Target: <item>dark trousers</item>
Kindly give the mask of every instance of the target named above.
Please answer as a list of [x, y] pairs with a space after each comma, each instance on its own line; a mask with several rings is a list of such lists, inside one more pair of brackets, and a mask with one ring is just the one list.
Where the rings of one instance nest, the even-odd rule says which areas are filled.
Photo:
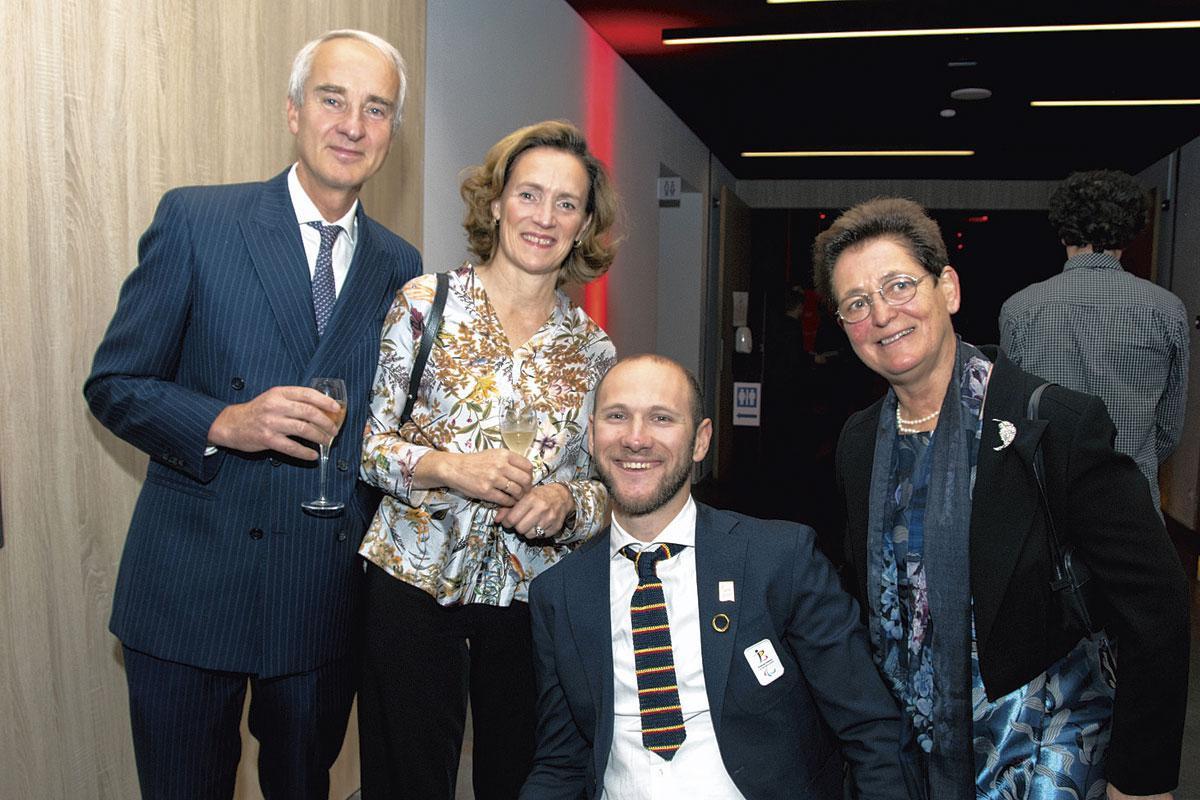
[[363, 800], [453, 800], [469, 696], [473, 723], [472, 771], [475, 800], [513, 800], [532, 766], [536, 718], [536, 697], [530, 616], [527, 603], [515, 602], [509, 608], [475, 604], [442, 608], [431, 596], [369, 564], [366, 585], [365, 641], [359, 699], [360, 750]]
[[158, 800], [229, 800], [233, 795], [241, 747], [239, 728], [248, 682], [251, 688], [249, 729], [261, 745], [258, 763], [260, 785], [265, 798], [328, 800], [329, 770], [342, 746], [354, 693], [355, 663], [349, 656], [309, 672], [266, 679], [243, 673], [215, 671], [159, 659], [126, 647], [124, 653], [135, 753], [142, 797]]

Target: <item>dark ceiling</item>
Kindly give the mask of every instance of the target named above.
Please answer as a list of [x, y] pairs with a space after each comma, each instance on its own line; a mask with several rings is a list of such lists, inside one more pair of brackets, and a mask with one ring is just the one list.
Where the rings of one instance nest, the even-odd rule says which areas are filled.
[[[964, 27], [1200, 19], [1200, 0], [993, 2], [901, 2], [897, 0], [852, 0], [771, 5], [764, 0], [567, 0], [739, 178], [844, 178], [1059, 179], [1073, 170], [1106, 167], [1136, 172], [1200, 134], [1200, 107], [1088, 109], [1031, 108], [1030, 100], [1200, 98], [1200, 29], [1175, 31], [1046, 33], [667, 46], [660, 43], [663, 29], [716, 29], [720, 33]], [[743, 158], [745, 150], [884, 149], [972, 149], [975, 156], [930, 158]], [[992, 91], [990, 100], [952, 101], [951, 90], [979, 86]], [[953, 109], [957, 115], [943, 119], [942, 109]]]

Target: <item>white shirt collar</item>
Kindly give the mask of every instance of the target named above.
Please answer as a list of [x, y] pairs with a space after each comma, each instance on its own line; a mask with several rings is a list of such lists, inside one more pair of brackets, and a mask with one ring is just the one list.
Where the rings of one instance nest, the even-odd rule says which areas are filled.
[[[288, 174], [287, 180], [290, 197], [296, 216], [298, 224], [306, 226], [309, 222], [318, 221], [328, 224], [319, 211], [300, 183], [297, 174], [297, 164], [293, 164]], [[356, 214], [359, 202], [357, 198], [345, 215], [332, 223], [340, 226], [352, 247], [356, 244], [357, 234], [357, 219]]]
[[612, 520], [610, 534], [610, 558], [625, 557], [620, 555], [621, 548], [632, 544], [638, 549], [650, 549], [660, 542], [682, 545], [695, 548], [696, 505], [690, 494], [684, 506], [678, 513], [651, 542], [644, 542], [634, 537], [622, 528], [615, 514]]

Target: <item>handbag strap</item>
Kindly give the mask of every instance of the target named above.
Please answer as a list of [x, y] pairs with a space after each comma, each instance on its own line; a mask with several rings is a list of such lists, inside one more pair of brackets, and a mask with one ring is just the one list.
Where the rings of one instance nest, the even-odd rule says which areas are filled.
[[416, 357], [414, 361], [404, 408], [400, 418], [401, 426], [411, 419], [413, 406], [417, 397], [421, 381], [432, 347], [440, 328], [442, 314], [448, 293], [449, 273], [439, 272], [436, 276], [436, 290], [433, 303], [428, 312]]
[[[1051, 583], [1051, 588], [1056, 591], [1069, 587], [1074, 583], [1069, 567], [1064, 565], [1063, 551], [1052, 516], [1045, 484], [1045, 467], [1040, 440], [1035, 448], [1033, 469], [1046, 522], [1048, 537], [1054, 569], [1054, 579]], [[1045, 389], [1053, 384], [1047, 381], [1036, 388], [1030, 397], [1027, 409], [1027, 417], [1032, 420], [1040, 419], [1039, 411], [1040, 399]]]

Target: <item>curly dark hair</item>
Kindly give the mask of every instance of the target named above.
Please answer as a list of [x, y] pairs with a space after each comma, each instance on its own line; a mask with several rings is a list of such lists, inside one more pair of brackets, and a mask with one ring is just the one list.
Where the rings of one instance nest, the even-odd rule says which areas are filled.
[[813, 275], [816, 288], [831, 308], [836, 308], [837, 300], [833, 293], [832, 280], [834, 265], [844, 252], [872, 240], [882, 238], [891, 240], [904, 247], [923, 268], [937, 279], [949, 261], [944, 241], [938, 224], [929, 216], [921, 205], [909, 199], [896, 197], [878, 197], [851, 207], [836, 219], [831, 227], [817, 236], [813, 245]]
[[1064, 245], [1091, 246], [1098, 251], [1125, 248], [1146, 224], [1149, 209], [1145, 191], [1132, 176], [1117, 170], [1097, 170], [1073, 173], [1052, 193], [1049, 202], [1049, 219]]
[[590, 222], [580, 237], [578, 246], [572, 249], [561, 266], [558, 283], [572, 282], [585, 284], [605, 274], [615, 257], [617, 243], [606, 235], [615, 222], [618, 211], [618, 197], [601, 162], [590, 152], [582, 132], [570, 122], [557, 120], [541, 122], [522, 128], [506, 136], [490, 148], [483, 163], [467, 169], [459, 192], [467, 206], [463, 225], [467, 233], [469, 251], [485, 263], [493, 257], [498, 240], [490, 205], [503, 193], [515, 161], [525, 151], [538, 147], [549, 147], [575, 155], [581, 160], [588, 174], [589, 186], [586, 209]]

